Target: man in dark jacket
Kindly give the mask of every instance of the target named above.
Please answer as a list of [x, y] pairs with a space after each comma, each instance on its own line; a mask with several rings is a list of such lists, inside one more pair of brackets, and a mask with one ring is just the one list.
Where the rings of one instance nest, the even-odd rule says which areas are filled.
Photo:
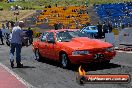
[[28, 34], [30, 46], [32, 44], [33, 40], [33, 32], [29, 26], [28, 30], [27, 34]]
[[55, 30], [58, 30], [58, 24], [56, 22], [54, 25]]
[[102, 38], [102, 25], [98, 22], [97, 26], [98, 32], [98, 38]]
[[111, 23], [108, 23], [109, 34], [110, 33], [111, 33], [113, 28], [112, 27]]
[[4, 45], [3, 39], [2, 30], [0, 28], [0, 37], [2, 45]]
[[109, 29], [107, 24], [105, 22], [103, 25], [103, 35], [105, 38], [105, 33], [108, 33]]

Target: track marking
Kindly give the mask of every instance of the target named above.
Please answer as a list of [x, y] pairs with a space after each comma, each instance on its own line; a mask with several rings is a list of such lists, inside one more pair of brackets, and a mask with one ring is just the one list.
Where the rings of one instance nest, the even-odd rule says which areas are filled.
[[123, 51], [115, 51], [118, 52], [125, 52]]
[[19, 81], [23, 84], [28, 88], [37, 88], [33, 86], [27, 82], [22, 78], [14, 72], [4, 65], [5, 64], [0, 63], [0, 67], [1, 66], [6, 70], [12, 75], [16, 78], [19, 80], [17, 81]]
[[127, 53], [132, 53], [132, 51], [124, 51], [118, 50], [120, 51], [117, 50], [116, 52], [120, 52]]

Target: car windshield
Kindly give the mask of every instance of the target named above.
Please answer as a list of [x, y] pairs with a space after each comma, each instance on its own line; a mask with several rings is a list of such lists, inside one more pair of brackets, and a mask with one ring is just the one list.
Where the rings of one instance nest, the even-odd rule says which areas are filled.
[[80, 30], [76, 30], [78, 31], [64, 31], [58, 32], [56, 36], [57, 40], [58, 41], [63, 42], [67, 42], [71, 41], [72, 38], [80, 37], [84, 37], [93, 38], [91, 35], [84, 32]]
[[58, 32], [56, 36], [57, 40], [58, 41], [63, 42], [68, 42], [69, 41], [74, 37], [70, 35], [69, 31], [60, 31], [62, 32]]

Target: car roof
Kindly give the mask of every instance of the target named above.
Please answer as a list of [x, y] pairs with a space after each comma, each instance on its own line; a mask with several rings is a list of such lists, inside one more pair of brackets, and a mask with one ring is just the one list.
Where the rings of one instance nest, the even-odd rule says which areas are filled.
[[97, 27], [95, 26], [86, 26], [89, 27]]

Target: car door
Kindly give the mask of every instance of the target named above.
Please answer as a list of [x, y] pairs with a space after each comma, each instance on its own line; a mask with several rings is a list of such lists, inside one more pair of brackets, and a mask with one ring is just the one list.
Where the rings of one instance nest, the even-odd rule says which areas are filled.
[[46, 37], [48, 33], [49, 32], [44, 32], [40, 38], [39, 49], [40, 54], [44, 57], [48, 57], [46, 55]]
[[[54, 34], [53, 32], [50, 32], [47, 36], [46, 49], [46, 54], [48, 58], [53, 59], [54, 59], [55, 53], [54, 48], [55, 41]], [[53, 41], [54, 41], [54, 42], [50, 42]]]

